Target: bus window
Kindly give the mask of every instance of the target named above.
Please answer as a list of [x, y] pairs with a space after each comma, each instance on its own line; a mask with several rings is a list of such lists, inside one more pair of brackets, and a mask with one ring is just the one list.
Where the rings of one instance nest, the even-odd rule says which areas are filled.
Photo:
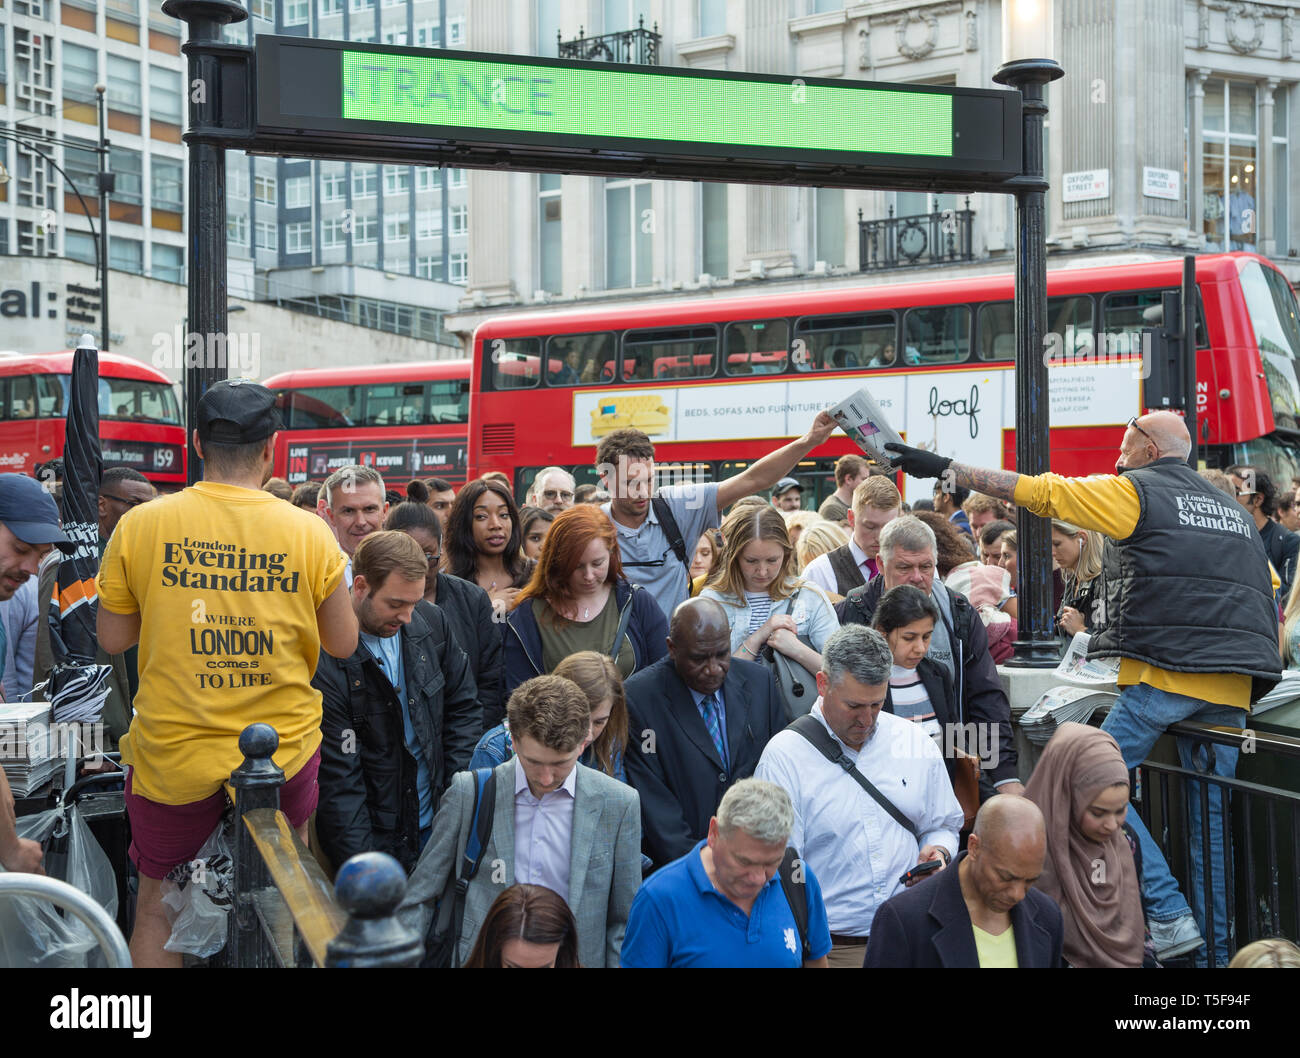
[[733, 322], [726, 326], [724, 341], [726, 351], [725, 372], [729, 375], [760, 375], [781, 373], [786, 369], [789, 346], [789, 323], [784, 319]]
[[666, 380], [710, 377], [714, 374], [717, 356], [717, 335], [714, 326], [683, 327], [684, 328], [629, 331], [623, 337], [623, 378]]
[[36, 381], [38, 416], [45, 418], [62, 417], [66, 416], [66, 405], [67, 393], [65, 384], [69, 376], [45, 374], [36, 376]]
[[406, 382], [402, 383], [374, 384], [367, 387], [363, 425], [375, 426], [421, 425], [425, 422], [425, 405], [427, 384], [423, 382]]
[[282, 391], [277, 402], [281, 408], [286, 427], [293, 429], [312, 429], [354, 426], [358, 424], [362, 413], [361, 404], [361, 386], [335, 386], [331, 387], [311, 387]]
[[1145, 328], [1159, 325], [1162, 319], [1161, 290], [1152, 290], [1116, 292], [1105, 295], [1103, 301], [1103, 337], [1099, 335], [1097, 354], [1141, 354], [1141, 331]]
[[1295, 298], [1284, 278], [1270, 269], [1266, 269], [1254, 261], [1246, 261], [1240, 267], [1241, 288], [1254, 331], [1267, 386], [1269, 390], [1274, 418], [1277, 426], [1294, 430], [1300, 420], [1300, 386], [1297, 379], [1296, 363], [1300, 360], [1300, 321]]
[[793, 362], [795, 371], [822, 371], [891, 366], [895, 361], [896, 322], [892, 313], [847, 315], [799, 319], [796, 323]]
[[964, 305], [953, 305], [908, 310], [904, 318], [904, 338], [903, 363], [907, 366], [958, 362], [966, 359], [970, 347], [971, 309]]
[[430, 405], [428, 422], [438, 424], [468, 422], [469, 390], [468, 378], [443, 381], [434, 381], [430, 383]]
[[547, 340], [546, 365], [547, 385], [557, 387], [568, 387], [601, 381], [601, 368], [613, 359], [616, 339], [611, 332], [598, 333], [554, 336]]
[[510, 390], [535, 387], [538, 383], [540, 354], [540, 340], [535, 338], [519, 339], [485, 339], [483, 345], [484, 359], [492, 365], [491, 378], [491, 388], [497, 390]]
[[155, 422], [181, 425], [179, 405], [172, 387], [167, 384], [104, 376], [100, 375], [98, 399], [100, 418]]
[[1093, 304], [1090, 296], [1082, 295], [1049, 298], [1046, 333], [1060, 335], [1062, 356], [1082, 357], [1093, 351]]
[[979, 309], [978, 340], [978, 353], [981, 360], [990, 361], [1014, 361], [1016, 352], [1014, 302], [1008, 302], [983, 304]]
[[34, 381], [31, 376], [16, 376], [11, 378], [6, 419], [30, 419], [36, 417], [37, 408]]

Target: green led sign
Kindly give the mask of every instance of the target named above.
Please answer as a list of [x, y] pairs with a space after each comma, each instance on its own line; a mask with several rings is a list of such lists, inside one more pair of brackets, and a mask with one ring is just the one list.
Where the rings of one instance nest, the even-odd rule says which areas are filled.
[[593, 64], [580, 68], [528, 65], [415, 55], [393, 55], [351, 50], [342, 52], [342, 115], [345, 119], [404, 123], [445, 128], [531, 132], [557, 136], [589, 136], [698, 145], [730, 145], [789, 151], [822, 150], [952, 157], [953, 101], [949, 95], [798, 82], [683, 77]]
[[807, 78], [482, 54], [259, 35], [256, 41], [256, 148], [270, 153], [402, 163], [717, 181], [937, 190], [998, 190], [1021, 171], [1021, 101], [1019, 92]]

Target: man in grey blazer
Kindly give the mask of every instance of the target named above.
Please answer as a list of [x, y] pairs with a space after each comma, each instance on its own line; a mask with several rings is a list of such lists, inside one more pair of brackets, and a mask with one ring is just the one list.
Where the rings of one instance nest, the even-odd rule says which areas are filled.
[[[590, 741], [590, 707], [586, 697], [571, 680], [543, 675], [522, 683], [510, 697], [506, 714], [516, 756], [494, 769], [496, 787], [492, 830], [477, 873], [466, 894], [456, 965], [464, 963], [493, 900], [506, 888], [518, 882], [543, 885], [564, 896], [577, 922], [580, 960], [584, 967], [617, 967], [630, 906], [641, 879], [639, 798], [634, 789], [576, 762]], [[456, 774], [434, 817], [432, 834], [412, 874], [398, 915], [428, 940], [437, 902], [452, 894], [472, 824], [475, 783], [472, 772]]]

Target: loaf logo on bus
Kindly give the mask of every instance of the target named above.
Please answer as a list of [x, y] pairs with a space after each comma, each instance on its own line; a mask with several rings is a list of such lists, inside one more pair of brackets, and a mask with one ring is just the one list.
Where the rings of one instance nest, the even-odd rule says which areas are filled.
[[599, 399], [597, 407], [590, 412], [592, 438], [598, 438], [619, 429], [630, 428], [639, 429], [649, 436], [662, 435], [668, 432], [671, 422], [671, 413], [657, 395], [624, 395], [611, 399]]

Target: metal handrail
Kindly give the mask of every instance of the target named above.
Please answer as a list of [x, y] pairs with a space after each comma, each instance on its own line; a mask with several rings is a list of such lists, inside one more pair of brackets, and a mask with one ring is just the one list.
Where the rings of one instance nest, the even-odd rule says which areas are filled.
[[1300, 760], [1300, 738], [1249, 728], [1240, 729], [1217, 725], [1210, 725], [1190, 720], [1184, 720], [1167, 726], [1165, 734], [1193, 738], [1200, 741], [1229, 746], [1241, 749], [1250, 744], [1255, 755], [1265, 751]]
[[20, 896], [28, 896], [46, 899], [74, 915], [86, 925], [104, 952], [110, 968], [132, 968], [132, 962], [126, 940], [114, 921], [100, 905], [80, 890], [60, 880], [44, 876], [24, 873], [0, 873], [0, 898]]

